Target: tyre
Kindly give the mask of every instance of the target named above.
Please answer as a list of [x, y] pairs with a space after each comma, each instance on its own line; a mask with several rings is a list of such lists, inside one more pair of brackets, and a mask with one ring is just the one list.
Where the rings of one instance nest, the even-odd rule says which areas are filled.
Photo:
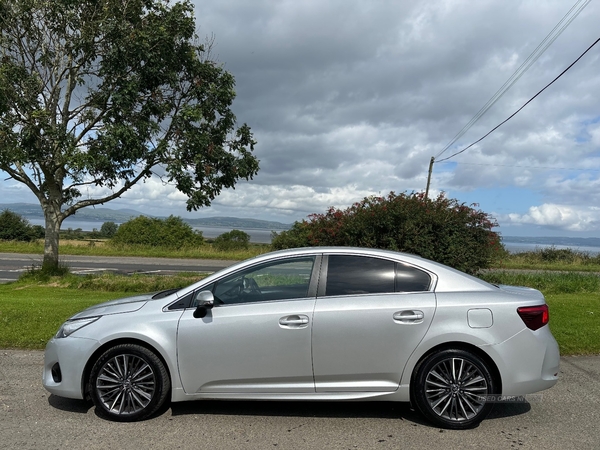
[[488, 415], [492, 408], [493, 404], [487, 401], [488, 396], [495, 393], [495, 383], [484, 361], [477, 355], [465, 350], [445, 350], [431, 355], [418, 365], [412, 385], [412, 399], [419, 410], [426, 418], [437, 426], [449, 429], [465, 429], [475, 427]]
[[89, 383], [89, 390], [97, 412], [100, 416], [117, 421], [133, 421], [145, 419], [155, 413], [165, 402], [170, 389], [170, 379], [164, 364], [154, 353], [142, 346], [131, 344], [122, 344], [111, 348], [102, 354], [95, 363], [91, 371]]

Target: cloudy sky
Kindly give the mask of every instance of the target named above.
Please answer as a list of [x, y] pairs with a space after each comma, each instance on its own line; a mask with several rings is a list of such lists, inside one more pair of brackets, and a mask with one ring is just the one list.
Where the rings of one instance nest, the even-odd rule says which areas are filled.
[[[238, 96], [233, 106], [240, 124], [246, 122], [254, 131], [261, 170], [253, 181], [240, 183], [235, 190], [224, 191], [211, 207], [192, 214], [185, 212], [185, 198], [156, 179], [140, 185], [106, 207], [133, 208], [148, 214], [192, 217], [226, 215], [292, 222], [332, 206], [343, 208], [369, 195], [425, 189], [429, 160], [439, 153], [526, 60], [577, 0], [430, 0], [424, 3], [410, 0], [195, 0], [198, 35], [215, 35], [213, 54], [235, 76]], [[511, 120], [474, 147], [457, 156], [434, 165], [431, 189], [434, 195], [441, 191], [465, 203], [475, 203], [496, 217], [503, 235], [553, 236], [600, 236], [600, 43], [575, 66]], [[488, 132], [552, 80], [598, 39], [599, 1], [592, 1], [504, 96], [438, 160], [451, 155]], [[36, 201], [25, 189], [4, 181], [0, 186], [0, 195], [13, 201]]]

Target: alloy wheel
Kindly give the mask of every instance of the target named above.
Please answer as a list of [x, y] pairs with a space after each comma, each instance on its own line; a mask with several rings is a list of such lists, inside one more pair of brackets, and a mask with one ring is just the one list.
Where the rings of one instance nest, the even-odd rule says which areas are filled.
[[484, 407], [486, 402], [486, 394], [488, 394], [488, 384], [484, 375], [478, 366], [463, 358], [454, 357], [444, 359], [432, 367], [427, 374], [425, 381], [425, 395], [430, 407], [435, 414], [447, 420], [460, 422], [472, 419], [478, 415]]
[[120, 415], [128, 415], [137, 413], [145, 409], [152, 400], [156, 389], [156, 376], [151, 366], [143, 359], [138, 356], [130, 354], [118, 354], [104, 363], [100, 370], [96, 379], [95, 387], [98, 398], [108, 412]]

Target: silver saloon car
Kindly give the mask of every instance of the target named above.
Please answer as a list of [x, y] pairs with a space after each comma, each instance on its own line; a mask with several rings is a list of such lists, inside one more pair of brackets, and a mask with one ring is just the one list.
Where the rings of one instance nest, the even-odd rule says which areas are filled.
[[44, 387], [54, 395], [77, 399], [92, 398], [99, 415], [118, 421], [141, 420], [155, 413], [169, 400], [173, 402], [208, 399], [237, 400], [368, 400], [410, 402], [436, 426], [455, 429], [470, 428], [484, 419], [498, 397], [521, 396], [549, 388], [557, 382], [560, 352], [548, 326], [548, 308], [541, 292], [530, 288], [492, 285], [443, 265], [413, 255], [373, 249], [316, 247], [275, 252], [244, 261], [182, 289], [121, 299], [93, 306], [68, 319], [46, 346], [43, 376]]

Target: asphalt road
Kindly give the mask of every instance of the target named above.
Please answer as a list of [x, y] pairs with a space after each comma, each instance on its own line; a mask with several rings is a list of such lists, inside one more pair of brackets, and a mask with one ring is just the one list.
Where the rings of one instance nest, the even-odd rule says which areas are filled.
[[112, 423], [96, 417], [91, 403], [59, 398], [46, 393], [41, 384], [43, 352], [0, 350], [0, 449], [96, 449], [119, 448], [157, 449], [167, 448], [190, 449], [337, 449], [343, 450], [366, 449], [578, 449], [600, 449], [600, 356], [562, 358], [560, 382], [551, 389], [530, 397], [528, 403], [496, 405], [490, 416], [476, 429], [464, 431], [447, 431], [430, 426], [406, 404], [384, 403], [195, 402], [174, 404], [156, 417], [137, 423]]
[[[128, 257], [67, 256], [61, 256], [60, 261], [70, 267], [73, 273], [82, 274], [110, 272], [123, 274], [142, 273], [155, 273], [170, 274], [180, 272], [214, 272], [235, 263], [235, 261], [221, 260], [158, 258]], [[41, 264], [42, 256], [33, 254], [0, 253], [0, 283], [3, 283], [16, 280], [25, 271]]]

